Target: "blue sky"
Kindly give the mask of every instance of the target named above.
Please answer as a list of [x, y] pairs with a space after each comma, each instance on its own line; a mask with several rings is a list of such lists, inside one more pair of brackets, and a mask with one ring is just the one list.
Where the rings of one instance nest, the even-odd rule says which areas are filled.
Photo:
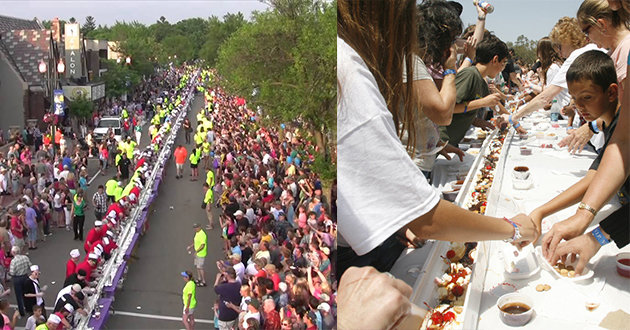
[[[487, 16], [486, 25], [486, 29], [494, 32], [501, 40], [514, 42], [519, 35], [524, 35], [531, 40], [538, 40], [543, 37], [547, 36], [559, 18], [566, 16], [575, 17], [582, 0], [506, 0], [488, 0], [495, 8], [493, 13]], [[477, 17], [477, 13], [473, 5], [472, 0], [456, 0], [463, 5], [464, 9], [461, 17], [465, 27], [476, 23]]]
[[36, 17], [42, 20], [50, 20], [56, 16], [65, 21], [74, 16], [80, 23], [85, 23], [85, 17], [89, 15], [93, 16], [97, 24], [113, 25], [117, 20], [130, 22], [134, 20], [148, 25], [154, 23], [163, 15], [169, 22], [174, 23], [183, 19], [196, 17], [207, 18], [213, 15], [221, 17], [228, 13], [236, 13], [240, 11], [248, 18], [253, 10], [263, 11], [269, 7], [265, 4], [255, 0], [237, 0], [225, 1], [217, 0], [191, 1], [145, 0], [127, 1], [119, 0], [110, 1], [102, 0], [80, 1], [50, 0], [38, 1], [24, 0], [14, 1], [0, 0], [0, 15], [11, 16], [30, 19]]

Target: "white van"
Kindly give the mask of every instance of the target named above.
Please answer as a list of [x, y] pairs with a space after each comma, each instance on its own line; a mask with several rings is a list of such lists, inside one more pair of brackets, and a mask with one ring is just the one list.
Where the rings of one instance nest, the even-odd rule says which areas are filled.
[[94, 130], [94, 137], [96, 141], [101, 141], [107, 137], [107, 133], [110, 128], [114, 130], [115, 139], [120, 142], [122, 138], [122, 119], [119, 117], [103, 117], [99, 122], [98, 126]]

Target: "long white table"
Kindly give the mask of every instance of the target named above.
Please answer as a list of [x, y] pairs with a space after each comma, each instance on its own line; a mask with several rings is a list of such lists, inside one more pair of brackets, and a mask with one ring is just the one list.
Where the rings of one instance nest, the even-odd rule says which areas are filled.
[[[578, 284], [558, 279], [541, 267], [538, 273], [525, 280], [510, 280], [504, 274], [504, 265], [501, 250], [504, 242], [491, 242], [489, 261], [484, 280], [477, 329], [510, 329], [500, 319], [496, 303], [501, 294], [516, 290], [530, 296], [534, 301], [535, 316], [524, 328], [535, 329], [554, 329], [559, 328], [594, 329], [610, 313], [620, 309], [630, 315], [630, 279], [622, 277], [616, 273], [615, 256], [621, 251], [630, 252], [630, 246], [620, 250], [612, 243], [602, 248], [588, 265], [595, 271], [591, 280]], [[596, 156], [595, 152], [585, 151], [572, 156], [566, 149], [557, 148], [557, 143], [565, 136], [566, 124], [562, 121], [559, 128], [550, 127], [544, 130], [544, 138], [536, 125], [529, 130], [530, 139], [525, 140], [515, 137], [505, 141], [508, 146], [498, 201], [493, 216], [512, 216], [518, 213], [528, 214], [537, 207], [547, 202], [578, 181], [585, 175]], [[435, 242], [429, 241], [423, 248], [406, 250], [399, 258], [390, 272], [413, 287]], [[439, 190], [449, 189], [448, 182], [455, 179], [455, 174], [467, 171], [475, 160], [475, 152], [473, 148], [462, 163], [456, 158], [449, 161], [440, 156], [436, 162], [433, 175], [433, 185]], [[527, 166], [530, 170], [533, 186], [526, 190], [513, 189], [512, 170], [515, 166]], [[546, 218], [543, 222], [543, 235], [555, 223], [563, 220], [575, 213], [575, 205]], [[614, 197], [599, 213], [587, 231], [591, 229], [620, 206]], [[600, 306], [593, 311], [587, 311], [585, 304], [587, 299], [592, 300], [593, 296], [599, 296]], [[542, 113], [533, 116], [527, 121], [540, 124], [551, 124]], [[550, 284], [552, 290], [538, 293], [534, 288], [539, 284]], [[521, 145], [532, 149], [532, 155], [521, 155], [520, 150]], [[540, 148], [543, 144], [556, 146], [553, 148]], [[557, 138], [550, 137], [553, 133]]]

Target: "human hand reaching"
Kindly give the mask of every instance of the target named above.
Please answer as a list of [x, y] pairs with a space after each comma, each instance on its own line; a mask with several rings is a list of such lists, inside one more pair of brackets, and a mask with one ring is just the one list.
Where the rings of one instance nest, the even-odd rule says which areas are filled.
[[394, 278], [387, 274], [379, 272], [371, 267], [365, 267], [359, 268], [351, 267], [343, 274], [338, 291], [338, 323], [339, 329], [395, 329], [402, 320], [410, 313], [411, 305], [409, 298], [413, 290], [402, 281]]
[[553, 265], [559, 260], [565, 262], [569, 257], [572, 263], [578, 260], [575, 270], [576, 276], [583, 273], [585, 266], [589, 261], [599, 250], [601, 246], [597, 240], [590, 233], [586, 233], [559, 244], [553, 255], [550, 259], [550, 263]]
[[593, 135], [593, 134], [587, 125], [589, 125], [588, 123], [583, 125], [576, 129], [568, 131], [568, 135], [557, 144], [561, 147], [567, 146], [570, 153], [581, 152], [589, 141]]
[[522, 247], [528, 245], [529, 243], [536, 242], [539, 236], [537, 228], [531, 218], [527, 215], [521, 213], [509, 219], [519, 225], [519, 230], [521, 238], [513, 242], [512, 243], [518, 247]]
[[581, 213], [576, 213], [576, 214], [564, 220], [554, 224], [551, 229], [543, 238], [541, 245], [543, 256], [551, 263], [559, 243], [563, 240], [569, 240], [582, 234], [592, 219], [586, 217]]

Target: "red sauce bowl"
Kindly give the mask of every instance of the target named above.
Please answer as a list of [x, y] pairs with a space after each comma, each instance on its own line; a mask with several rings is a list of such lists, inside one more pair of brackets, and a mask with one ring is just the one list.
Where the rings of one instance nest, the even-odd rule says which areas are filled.
[[619, 253], [616, 258], [617, 271], [620, 275], [625, 277], [630, 278], [630, 252], [622, 252], [624, 253]]

